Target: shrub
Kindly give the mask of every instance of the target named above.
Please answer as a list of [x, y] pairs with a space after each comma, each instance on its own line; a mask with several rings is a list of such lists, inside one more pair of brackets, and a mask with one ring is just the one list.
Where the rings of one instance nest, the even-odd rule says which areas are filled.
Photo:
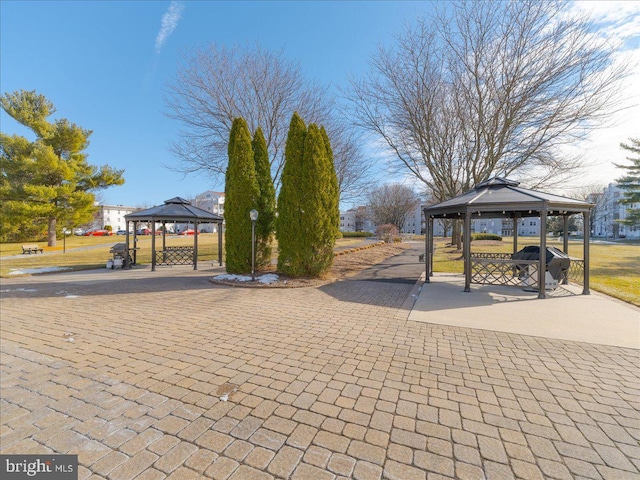
[[398, 228], [394, 225], [390, 224], [386, 224], [377, 226], [376, 231], [376, 236], [387, 243], [391, 243], [398, 234], [399, 232]]
[[502, 237], [496, 234], [484, 233], [473, 233], [471, 236], [471, 241], [480, 240], [493, 240], [502, 241]]
[[363, 238], [372, 237], [373, 233], [366, 231], [360, 231], [356, 232], [342, 232], [342, 237], [347, 238]]
[[265, 268], [271, 264], [271, 254], [272, 250], [273, 234], [275, 227], [275, 191], [270, 171], [270, 165], [267, 146], [262, 130], [258, 127], [254, 135], [252, 146], [254, 153], [256, 179], [258, 183], [260, 194], [257, 200], [256, 210], [258, 211], [258, 219], [256, 223], [256, 268]]
[[104, 228], [103, 229], [108, 231], [112, 231], [113, 229], [111, 225], [104, 225]]
[[305, 124], [296, 111], [292, 117], [289, 127], [285, 148], [285, 157], [281, 179], [281, 186], [277, 202], [278, 217], [276, 219], [276, 234], [278, 241], [278, 270], [285, 274], [297, 274], [295, 266], [301, 262], [299, 257], [305, 235], [301, 207], [303, 193], [308, 191], [312, 187], [305, 183], [307, 177], [304, 173], [303, 162], [304, 143], [307, 131]]
[[259, 195], [259, 189], [256, 175], [251, 135], [244, 119], [236, 117], [231, 128], [228, 150], [229, 162], [225, 177], [225, 212], [226, 226], [225, 233], [226, 267], [228, 273], [239, 274], [251, 272], [252, 258], [252, 223], [248, 213], [256, 206]]
[[278, 269], [281, 273], [296, 276], [320, 276], [330, 268], [333, 260], [333, 249], [339, 230], [339, 190], [330, 143], [325, 131], [313, 123], [307, 128], [298, 114], [294, 113], [291, 121], [285, 148], [285, 158], [278, 201], [278, 217], [276, 221], [276, 232], [279, 246]]

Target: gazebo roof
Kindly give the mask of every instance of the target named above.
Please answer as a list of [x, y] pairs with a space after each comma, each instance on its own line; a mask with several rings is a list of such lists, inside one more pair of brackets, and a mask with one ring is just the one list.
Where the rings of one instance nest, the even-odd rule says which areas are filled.
[[473, 213], [492, 213], [510, 216], [517, 214], [522, 217], [528, 213], [541, 211], [558, 212], [569, 214], [589, 211], [594, 204], [575, 199], [519, 187], [519, 182], [499, 177], [494, 177], [475, 186], [473, 190], [435, 205], [424, 207], [425, 214], [434, 218], [442, 218], [452, 214], [463, 214], [467, 211]]
[[186, 199], [179, 197], [175, 197], [165, 201], [163, 205], [155, 206], [145, 210], [134, 212], [125, 216], [125, 221], [146, 222], [153, 221], [157, 222], [162, 221], [193, 223], [193, 222], [206, 223], [216, 223], [221, 224], [223, 221], [223, 217], [194, 206], [189, 203]]

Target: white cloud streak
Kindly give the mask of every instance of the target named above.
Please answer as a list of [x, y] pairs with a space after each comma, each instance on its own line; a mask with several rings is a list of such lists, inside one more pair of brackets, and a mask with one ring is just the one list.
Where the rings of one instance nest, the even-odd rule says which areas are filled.
[[176, 1], [172, 1], [167, 11], [163, 16], [161, 22], [161, 27], [155, 41], [155, 49], [158, 54], [161, 50], [167, 39], [173, 32], [177, 26], [180, 19], [181, 19], [184, 6], [182, 3]]

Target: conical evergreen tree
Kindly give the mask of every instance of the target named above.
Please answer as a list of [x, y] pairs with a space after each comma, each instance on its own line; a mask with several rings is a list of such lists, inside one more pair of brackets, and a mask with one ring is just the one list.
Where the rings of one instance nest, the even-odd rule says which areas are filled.
[[256, 224], [256, 266], [262, 268], [268, 266], [271, 262], [272, 245], [275, 226], [275, 190], [271, 175], [268, 151], [265, 139], [262, 130], [258, 127], [254, 135], [252, 144], [254, 155], [256, 178], [259, 186], [260, 194], [258, 198], [256, 209], [259, 214]]
[[300, 254], [304, 239], [301, 195], [312, 186], [304, 183], [303, 172], [303, 161], [304, 143], [306, 135], [306, 126], [296, 111], [291, 118], [285, 149], [285, 160], [281, 180], [281, 186], [277, 201], [278, 216], [276, 220], [276, 233], [279, 251], [278, 260], [278, 270], [284, 274], [299, 275], [304, 274], [299, 270], [300, 260]]
[[227, 272], [236, 274], [249, 273], [251, 269], [252, 237], [251, 239], [252, 224], [249, 214], [250, 210], [256, 208], [259, 195], [259, 189], [256, 177], [254, 158], [251, 135], [245, 120], [241, 118], [235, 118], [231, 129], [228, 150], [229, 161], [225, 179], [225, 217], [226, 227], [225, 234], [226, 266]]
[[322, 135], [325, 146], [327, 163], [325, 168], [329, 177], [329, 187], [326, 207], [328, 211], [331, 225], [333, 229], [332, 235], [335, 243], [339, 230], [340, 214], [339, 209], [340, 197], [339, 184], [335, 168], [333, 152], [331, 147], [330, 140], [323, 125], [320, 130]]
[[308, 186], [302, 199], [302, 205], [305, 237], [301, 254], [301, 262], [300, 269], [307, 275], [316, 277], [320, 276], [330, 268], [333, 260], [333, 249], [336, 232], [333, 224], [334, 218], [333, 213], [329, 207], [334, 203], [333, 197], [334, 189], [328, 167], [328, 161], [327, 147], [321, 131], [316, 124], [310, 124], [305, 138], [303, 160], [303, 180]]

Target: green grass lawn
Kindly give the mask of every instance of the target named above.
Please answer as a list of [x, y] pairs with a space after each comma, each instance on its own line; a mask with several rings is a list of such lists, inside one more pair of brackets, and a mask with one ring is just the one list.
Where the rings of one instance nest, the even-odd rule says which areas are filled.
[[[77, 236], [67, 237], [66, 242], [67, 251], [63, 254], [63, 241], [59, 238], [57, 247], [46, 247], [46, 242], [29, 242], [0, 244], [0, 257], [7, 257], [0, 262], [0, 277], [12, 277], [11, 272], [17, 270], [56, 267], [67, 268], [73, 270], [81, 270], [104, 267], [107, 260], [113, 258], [108, 249], [115, 243], [124, 242], [126, 237], [113, 235], [106, 237], [91, 237]], [[198, 262], [218, 260], [218, 234], [198, 234]], [[138, 236], [138, 246], [137, 263], [142, 264], [151, 264], [151, 236]], [[166, 240], [166, 246], [193, 246], [193, 236], [185, 236], [167, 235]], [[38, 247], [43, 247], [46, 254], [30, 254], [22, 255], [22, 245], [37, 243]], [[345, 238], [337, 240], [335, 247], [361, 244], [364, 240], [360, 238]], [[156, 236], [156, 250], [160, 250], [162, 246], [162, 236]]]
[[[640, 245], [628, 243], [614, 244], [591, 243], [590, 248], [590, 285], [592, 289], [602, 292], [640, 307]], [[434, 272], [444, 272], [463, 273], [462, 253], [449, 245], [450, 239], [435, 238]], [[491, 252], [512, 253], [512, 237], [505, 237], [500, 245], [477, 245], [472, 242], [471, 246], [472, 252]], [[569, 255], [576, 258], [583, 258], [583, 248], [581, 240], [571, 240], [569, 244]], [[538, 245], [540, 240], [536, 237], [518, 237], [518, 249], [528, 245]], [[562, 249], [562, 240], [548, 239], [546, 245]]]

